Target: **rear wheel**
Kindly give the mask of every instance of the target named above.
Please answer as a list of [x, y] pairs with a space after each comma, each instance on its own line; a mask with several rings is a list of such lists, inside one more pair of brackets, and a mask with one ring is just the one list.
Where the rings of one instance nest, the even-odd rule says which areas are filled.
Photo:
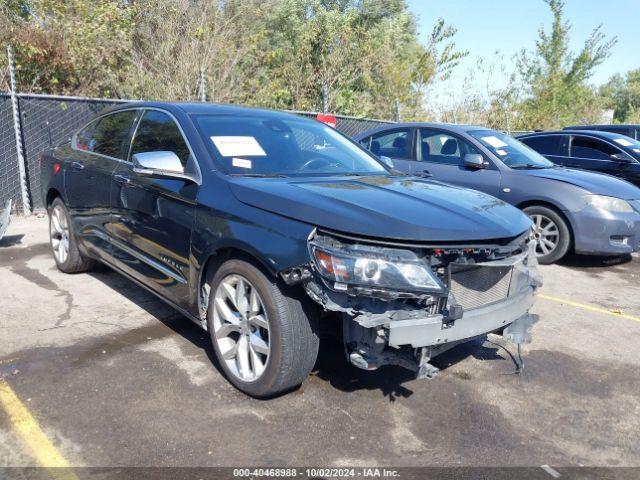
[[550, 264], [556, 262], [566, 255], [572, 242], [570, 230], [565, 220], [556, 212], [548, 207], [538, 206], [532, 206], [524, 209], [524, 212], [530, 217], [533, 222], [532, 239], [536, 244], [536, 253], [541, 264]]
[[314, 314], [306, 298], [278, 283], [276, 279], [269, 278], [248, 262], [240, 260], [228, 260], [220, 266], [211, 282], [208, 315], [208, 327], [216, 356], [226, 376], [232, 384], [245, 393], [257, 397], [266, 397], [288, 390], [301, 384], [311, 371], [316, 361], [319, 345]]
[[85, 257], [79, 251], [68, 212], [63, 202], [60, 198], [55, 198], [48, 211], [49, 215], [49, 223], [50, 243], [55, 261], [59, 270], [66, 273], [76, 273], [85, 271], [90, 269], [94, 264], [93, 260]]

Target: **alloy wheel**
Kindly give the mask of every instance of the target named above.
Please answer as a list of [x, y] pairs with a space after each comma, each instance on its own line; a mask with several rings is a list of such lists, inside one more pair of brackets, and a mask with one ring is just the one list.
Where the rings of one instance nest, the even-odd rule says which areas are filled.
[[531, 238], [536, 244], [536, 254], [539, 256], [547, 255], [553, 252], [557, 247], [560, 239], [560, 235], [558, 227], [549, 217], [541, 214], [533, 214], [529, 216], [534, 223], [532, 231]]
[[59, 264], [64, 264], [69, 255], [69, 226], [66, 214], [60, 205], [56, 205], [51, 212], [50, 225], [50, 234], [51, 244], [55, 258]]
[[260, 378], [266, 367], [270, 351], [269, 324], [262, 298], [256, 288], [243, 276], [236, 274], [231, 274], [222, 279], [215, 292], [213, 303], [213, 337], [217, 343], [218, 349], [232, 375], [245, 382], [252, 382]]

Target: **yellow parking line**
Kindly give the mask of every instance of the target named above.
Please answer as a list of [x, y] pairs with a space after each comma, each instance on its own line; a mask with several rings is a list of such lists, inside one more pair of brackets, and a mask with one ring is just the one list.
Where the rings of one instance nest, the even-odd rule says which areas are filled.
[[52, 470], [53, 476], [57, 478], [72, 479], [76, 476], [69, 470], [65, 470], [70, 466], [67, 462], [49, 440], [39, 426], [37, 421], [31, 414], [27, 408], [15, 394], [6, 381], [0, 378], [0, 405], [9, 418], [12, 428], [28, 448], [40, 466], [56, 469], [61, 467], [65, 468], [60, 470]]
[[568, 305], [597, 313], [601, 313], [610, 315], [635, 321], [640, 323], [640, 317], [635, 316], [623, 313], [624, 312], [613, 310], [609, 310], [604, 308], [596, 307], [591, 305], [580, 303], [548, 295], [540, 294], [539, 296], [540, 298]]

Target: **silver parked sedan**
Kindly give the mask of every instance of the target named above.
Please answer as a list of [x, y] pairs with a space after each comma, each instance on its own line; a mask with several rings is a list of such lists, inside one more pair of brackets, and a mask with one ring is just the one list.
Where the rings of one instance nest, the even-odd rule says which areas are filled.
[[521, 208], [534, 222], [533, 236], [537, 244], [537, 253], [541, 263], [552, 263], [562, 258], [571, 249], [580, 254], [604, 255], [621, 255], [637, 251], [640, 245], [640, 189], [626, 181], [607, 175], [557, 166], [530, 148], [508, 135], [479, 126], [421, 123], [407, 123], [390, 125], [362, 133], [355, 139], [376, 155], [391, 158], [396, 169], [414, 175], [429, 175], [437, 180], [482, 191]]

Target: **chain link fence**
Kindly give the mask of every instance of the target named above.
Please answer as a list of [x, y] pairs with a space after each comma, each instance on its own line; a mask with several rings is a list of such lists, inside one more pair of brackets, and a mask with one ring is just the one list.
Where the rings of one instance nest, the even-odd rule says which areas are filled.
[[[56, 145], [66, 140], [80, 127], [103, 109], [129, 100], [102, 99], [26, 94], [18, 94], [18, 101], [21, 124], [20, 126], [27, 173], [27, 183], [33, 209], [44, 209], [44, 202], [41, 196], [40, 170], [39, 161], [40, 153], [52, 145]], [[14, 211], [22, 211], [17, 153], [13, 123], [11, 102], [8, 94], [0, 94], [0, 204], [12, 198]], [[336, 115], [338, 130], [350, 136], [390, 122]], [[310, 118], [315, 118], [318, 113], [310, 112], [290, 112]]]
[[21, 205], [20, 179], [14, 127], [11, 100], [9, 96], [0, 96], [0, 208], [2, 208], [8, 199], [12, 199], [14, 208], [17, 210]]

